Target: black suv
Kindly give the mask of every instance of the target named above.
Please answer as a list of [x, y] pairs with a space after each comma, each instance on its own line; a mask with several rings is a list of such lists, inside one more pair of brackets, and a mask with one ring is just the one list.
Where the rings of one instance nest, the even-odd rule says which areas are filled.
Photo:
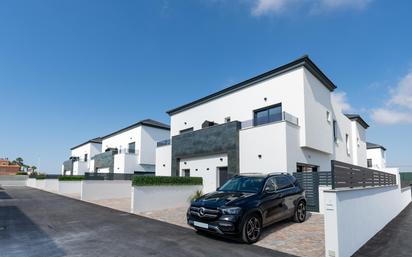
[[236, 176], [229, 180], [214, 192], [205, 195], [197, 199], [192, 203], [187, 212], [187, 223], [196, 229], [215, 233], [226, 236], [240, 236], [243, 241], [247, 243], [252, 243], [257, 242], [261, 234], [262, 228], [278, 221], [290, 218], [299, 223], [305, 221], [306, 217], [306, 201], [304, 191], [294, 177], [288, 174], [270, 174], [266, 175], [250, 174], [245, 174]]

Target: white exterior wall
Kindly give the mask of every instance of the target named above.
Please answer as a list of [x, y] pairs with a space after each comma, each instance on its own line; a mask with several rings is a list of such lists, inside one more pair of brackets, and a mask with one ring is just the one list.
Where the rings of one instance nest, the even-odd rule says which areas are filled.
[[372, 169], [383, 170], [386, 168], [386, 159], [385, 152], [383, 149], [379, 148], [375, 148], [371, 149], [368, 149], [367, 152], [367, 159], [372, 159]]
[[184, 176], [183, 171], [185, 169], [190, 169], [190, 177], [203, 177], [203, 193], [207, 193], [215, 191], [218, 186], [219, 181], [218, 180], [218, 167], [227, 167], [227, 155], [223, 155], [217, 155], [205, 156], [187, 159], [180, 159], [180, 176]]
[[349, 257], [401, 212], [411, 201], [411, 191], [410, 187], [406, 189], [402, 190], [397, 186], [391, 186], [389, 187], [380, 187], [360, 189], [342, 190], [329, 190], [324, 191], [325, 220], [325, 244], [327, 257]]
[[131, 208], [132, 213], [136, 213], [167, 209], [187, 206], [190, 204], [189, 199], [197, 190], [201, 190], [203, 186], [192, 186], [136, 186], [132, 187]]
[[156, 148], [156, 162], [155, 166], [156, 168], [155, 172], [156, 176], [171, 176], [171, 145], [167, 145], [165, 146], [161, 146]]
[[282, 110], [287, 112], [297, 117], [301, 120], [304, 116], [303, 85], [303, 68], [300, 68], [263, 81], [254, 85], [234, 92], [207, 102], [192, 108], [178, 113], [171, 116], [171, 136], [178, 135], [180, 130], [186, 129], [192, 127], [196, 130], [201, 129], [202, 123], [206, 120], [213, 121], [220, 124], [224, 122], [226, 117], [230, 117], [232, 121], [236, 120], [241, 121], [245, 121], [253, 119], [253, 111], [266, 106], [270, 106], [275, 104], [282, 103]]
[[89, 170], [89, 161], [85, 162], [80, 160], [78, 161], [73, 162], [73, 175], [82, 175]]
[[367, 167], [367, 163], [366, 144], [366, 131], [358, 122], [354, 121], [351, 122], [352, 134], [352, 146], [353, 160], [353, 164], [358, 166]]
[[[73, 163], [73, 175], [82, 175], [86, 172], [92, 172], [94, 171], [94, 167], [92, 167], [91, 162], [91, 158], [97, 154], [101, 153], [102, 147], [102, 145], [97, 143], [87, 143], [87, 144], [71, 150], [71, 156], [75, 157], [79, 157], [80, 160]], [[88, 156], [87, 160], [85, 163], [84, 158], [85, 154], [89, 155]], [[64, 165], [62, 168], [62, 175], [63, 173]]]
[[[287, 146], [286, 148], [287, 137], [286, 132], [287, 126], [287, 122], [277, 122], [275, 123], [267, 124], [256, 127], [249, 128], [241, 130], [239, 134], [240, 149], [239, 153], [240, 157], [240, 173], [263, 172], [263, 173], [280, 172], [288, 171], [287, 156]], [[260, 154], [262, 158], [258, 158]]]
[[[352, 141], [352, 127], [351, 120], [345, 116], [339, 106], [336, 102], [332, 101], [333, 108], [334, 118], [337, 122], [337, 140], [335, 143], [332, 136], [331, 143], [332, 141], [334, 145], [334, 159], [339, 161], [348, 163], [353, 164]], [[346, 135], [348, 135], [349, 142], [349, 146], [347, 148], [346, 141]]]
[[122, 153], [114, 155], [114, 173], [133, 173], [137, 170], [138, 164], [138, 155], [135, 154]]
[[139, 126], [132, 129], [123, 132], [104, 139], [102, 141], [102, 149], [103, 153], [107, 148], [116, 148], [123, 151], [124, 149], [128, 149], [128, 144], [131, 143], [135, 142], [135, 153], [139, 155], [141, 148], [140, 150], [141, 144], [141, 126]]
[[140, 163], [149, 164], [155, 164], [156, 162], [156, 152], [157, 142], [165, 140], [170, 138], [170, 131], [168, 130], [160, 129], [146, 126], [142, 126], [141, 135], [140, 159], [139, 160]]

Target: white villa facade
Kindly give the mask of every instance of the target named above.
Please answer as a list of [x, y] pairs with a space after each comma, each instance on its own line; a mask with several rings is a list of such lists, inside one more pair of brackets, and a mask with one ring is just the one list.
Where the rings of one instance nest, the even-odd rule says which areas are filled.
[[[63, 164], [62, 174], [71, 175], [81, 175], [86, 172], [97, 173], [121, 173], [125, 174], [142, 173], [155, 173], [155, 158], [157, 142], [170, 138], [170, 126], [151, 119], [146, 119], [114, 132], [100, 138], [92, 140], [71, 149], [71, 158]], [[81, 172], [77, 172], [79, 166]]]
[[63, 163], [61, 173], [64, 175], [83, 175], [84, 173], [89, 171], [90, 167], [90, 162], [91, 158], [97, 154], [101, 153], [101, 142], [102, 142], [100, 137], [98, 137], [81, 144], [70, 149], [71, 151], [71, 156], [68, 160]]
[[171, 176], [199, 176], [204, 178], [204, 192], [213, 191], [233, 175], [240, 173], [252, 173], [326, 171], [331, 171], [331, 159], [365, 167], [367, 166], [366, 130], [369, 126], [359, 115], [345, 115], [333, 99], [332, 94], [336, 87], [333, 83], [306, 55], [305, 56], [285, 65], [180, 107], [167, 111], [171, 119], [171, 132], [170, 143], [160, 143], [156, 155], [156, 175]]
[[387, 169], [386, 164], [386, 148], [380, 145], [368, 142], [367, 145], [367, 164], [368, 168], [380, 170], [385, 170]]

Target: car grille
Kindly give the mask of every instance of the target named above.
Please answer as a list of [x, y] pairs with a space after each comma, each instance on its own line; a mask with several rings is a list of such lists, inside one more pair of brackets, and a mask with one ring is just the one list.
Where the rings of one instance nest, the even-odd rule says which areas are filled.
[[213, 219], [218, 217], [219, 216], [219, 212], [218, 210], [201, 207], [190, 207], [190, 214], [195, 216], [201, 218]]

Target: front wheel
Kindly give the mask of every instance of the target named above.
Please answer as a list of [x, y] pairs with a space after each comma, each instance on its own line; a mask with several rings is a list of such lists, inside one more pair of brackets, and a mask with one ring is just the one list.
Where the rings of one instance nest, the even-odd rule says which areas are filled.
[[295, 222], [300, 223], [304, 222], [306, 219], [306, 203], [304, 201], [300, 201], [297, 206], [295, 210], [294, 219]]
[[262, 227], [262, 225], [260, 217], [256, 214], [250, 214], [252, 215], [248, 215], [243, 224], [242, 233], [242, 240], [246, 243], [250, 244], [254, 243], [258, 241], [261, 235]]

